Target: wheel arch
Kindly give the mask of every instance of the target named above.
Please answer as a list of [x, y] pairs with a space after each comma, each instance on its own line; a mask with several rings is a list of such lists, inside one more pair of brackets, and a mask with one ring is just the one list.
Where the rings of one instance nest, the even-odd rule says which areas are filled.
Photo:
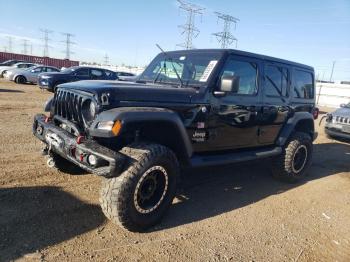
[[295, 113], [294, 113], [293, 117], [289, 118], [287, 122], [283, 127], [277, 140], [277, 144], [281, 146], [285, 145], [288, 140], [293, 133], [296, 132], [301, 132], [309, 134], [311, 137], [311, 139], [313, 139], [315, 135], [314, 124], [314, 120], [312, 114], [308, 112], [297, 112]]
[[[188, 164], [193, 152], [192, 145], [186, 131], [186, 129], [178, 114], [174, 111], [162, 108], [128, 107], [121, 107], [105, 111], [98, 115], [92, 126], [97, 126], [98, 122], [103, 121], [116, 121], [118, 120], [122, 122], [122, 127], [120, 136], [134, 134], [138, 131], [138, 139], [144, 141], [161, 144], [170, 148], [175, 154], [181, 163]], [[90, 130], [90, 134], [94, 136], [100, 136], [98, 129], [95, 128]]]

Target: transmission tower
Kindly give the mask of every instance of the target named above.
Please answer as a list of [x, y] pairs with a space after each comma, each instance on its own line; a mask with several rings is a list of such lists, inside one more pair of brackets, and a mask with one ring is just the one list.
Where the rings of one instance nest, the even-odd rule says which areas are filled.
[[71, 45], [76, 44], [76, 43], [71, 40], [73, 36], [74, 38], [75, 36], [76, 35], [69, 33], [61, 33], [65, 36], [65, 40], [63, 41], [66, 45], [66, 47], [65, 51], [64, 51], [66, 55], [65, 54], [65, 59], [70, 59], [71, 54], [73, 54], [75, 53], [71, 51]]
[[223, 31], [221, 32], [213, 33], [213, 35], [217, 37], [219, 43], [221, 43], [221, 48], [226, 48], [234, 42], [236, 43], [236, 49], [237, 47], [237, 38], [235, 38], [231, 32], [231, 26], [232, 22], [234, 25], [234, 29], [236, 29], [236, 25], [239, 20], [238, 18], [233, 17], [233, 16], [217, 12], [214, 13], [217, 15], [218, 19], [222, 19], [224, 23]]
[[22, 53], [25, 55], [27, 55], [28, 46], [28, 42], [30, 42], [26, 39], [21, 40], [23, 41], [23, 48]]
[[105, 65], [109, 65], [109, 57], [107, 53], [106, 53], [104, 57], [104, 63]]
[[12, 51], [13, 37], [11, 36], [7, 36], [8, 42], [8, 46], [7, 51], [10, 53], [12, 53]]
[[177, 45], [186, 49], [192, 49], [193, 47], [192, 40], [198, 36], [200, 32], [200, 30], [199, 29], [195, 27], [195, 18], [196, 14], [198, 14], [202, 15], [205, 8], [199, 6], [182, 0], [177, 0], [180, 5], [179, 8], [187, 12], [187, 17], [186, 24], [182, 25], [179, 26], [179, 28], [183, 29], [182, 35], [185, 35], [185, 42]]
[[43, 34], [44, 35], [42, 39], [44, 42], [43, 48], [44, 46], [43, 55], [45, 57], [49, 57], [49, 48], [52, 46], [49, 46], [49, 42], [51, 39], [49, 38], [49, 34], [53, 33], [53, 31], [46, 29], [40, 29], [40, 30]]

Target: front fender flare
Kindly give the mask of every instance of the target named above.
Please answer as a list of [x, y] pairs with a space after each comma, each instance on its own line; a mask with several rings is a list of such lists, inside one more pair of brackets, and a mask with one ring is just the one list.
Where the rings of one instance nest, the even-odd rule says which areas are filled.
[[97, 137], [114, 137], [114, 135], [110, 132], [103, 131], [96, 128], [99, 122], [104, 121], [112, 121], [114, 122], [118, 120], [122, 122], [122, 126], [126, 126], [133, 123], [160, 122], [158, 121], [169, 123], [176, 129], [181, 137], [181, 141], [185, 150], [186, 156], [188, 158], [192, 156], [193, 150], [192, 145], [186, 131], [186, 129], [182, 121], [177, 113], [171, 110], [162, 108], [144, 107], [120, 107], [105, 111], [99, 114], [91, 125], [89, 129], [89, 135]]

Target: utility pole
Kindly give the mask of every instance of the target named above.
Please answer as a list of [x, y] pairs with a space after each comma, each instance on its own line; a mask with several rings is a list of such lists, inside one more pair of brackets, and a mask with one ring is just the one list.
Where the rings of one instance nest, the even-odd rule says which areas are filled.
[[22, 53], [25, 55], [27, 55], [28, 42], [30, 42], [26, 39], [23, 39], [23, 48]]
[[109, 57], [107, 53], [106, 53], [104, 57], [104, 65], [109, 65]]
[[13, 37], [11, 36], [7, 36], [8, 42], [8, 52], [11, 53], [12, 53], [12, 51]]
[[237, 38], [235, 38], [231, 32], [231, 26], [232, 22], [234, 25], [234, 29], [236, 29], [236, 25], [239, 20], [238, 18], [233, 17], [233, 16], [217, 12], [214, 13], [217, 15], [218, 19], [222, 19], [224, 23], [223, 31], [221, 32], [213, 33], [213, 35], [217, 37], [218, 42], [221, 43], [221, 48], [226, 48], [234, 42], [236, 43], [236, 49], [237, 47]]
[[182, 35], [185, 35], [185, 42], [177, 45], [186, 49], [193, 49], [193, 45], [192, 41], [194, 37], [195, 38], [199, 35], [200, 31], [199, 29], [195, 27], [195, 18], [196, 14], [198, 14], [202, 15], [205, 8], [199, 6], [182, 0], [177, 0], [180, 5], [179, 8], [187, 12], [187, 17], [186, 24], [178, 26], [183, 29]]
[[332, 80], [334, 69], [336, 61], [333, 61], [331, 73], [329, 82], [330, 81], [331, 83]]
[[50, 45], [49, 47], [49, 42], [51, 39], [49, 38], [49, 34], [53, 33], [53, 31], [46, 29], [40, 29], [40, 30], [43, 34], [44, 35], [42, 39], [44, 42], [43, 48], [44, 46], [43, 55], [45, 57], [49, 57], [49, 51]]
[[71, 40], [73, 36], [74, 37], [76, 36], [70, 33], [62, 33], [65, 37], [66, 38], [63, 42], [66, 44], [66, 48], [64, 52], [65, 52], [66, 56], [65, 54], [65, 59], [68, 59], [69, 60], [71, 56], [74, 52], [71, 51], [71, 45], [76, 44], [76, 43]]

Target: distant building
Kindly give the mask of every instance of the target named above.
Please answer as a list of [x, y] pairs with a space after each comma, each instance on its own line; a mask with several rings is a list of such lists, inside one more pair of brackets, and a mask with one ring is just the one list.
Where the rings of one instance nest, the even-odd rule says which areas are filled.
[[60, 68], [65, 67], [65, 68], [73, 66], [77, 66], [79, 65], [79, 61], [74, 61], [65, 59], [61, 59], [45, 57], [28, 55], [11, 53], [4, 52], [0, 52], [0, 63], [5, 61], [14, 59], [18, 60], [22, 60], [28, 62], [46, 65], [53, 66]]

